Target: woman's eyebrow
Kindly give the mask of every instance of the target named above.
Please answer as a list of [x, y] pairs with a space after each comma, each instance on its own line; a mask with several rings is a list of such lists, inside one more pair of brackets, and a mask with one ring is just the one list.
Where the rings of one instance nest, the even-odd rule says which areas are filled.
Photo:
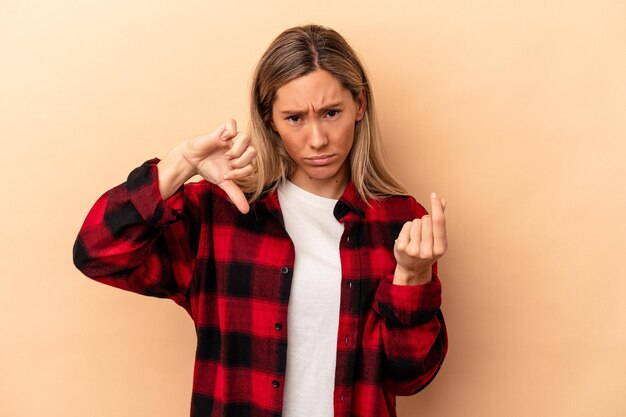
[[[318, 110], [318, 113], [322, 113], [336, 108], [341, 106], [344, 103], [341, 101], [329, 104], [322, 107]], [[283, 115], [299, 115], [308, 113], [307, 109], [303, 110], [286, 110], [281, 111], [279, 112]]]

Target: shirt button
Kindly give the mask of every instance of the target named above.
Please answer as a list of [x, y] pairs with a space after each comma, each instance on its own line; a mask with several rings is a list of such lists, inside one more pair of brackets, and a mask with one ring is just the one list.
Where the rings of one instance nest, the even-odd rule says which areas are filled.
[[274, 380], [272, 381], [272, 385], [274, 388], [278, 388], [280, 386], [280, 382], [278, 380]]
[[282, 324], [280, 323], [276, 323], [275, 325], [275, 329], [279, 331], [282, 329]]
[[281, 274], [286, 275], [289, 273], [289, 268], [287, 266], [283, 266], [281, 269]]
[[352, 281], [349, 281], [348, 284], [349, 288], [352, 288]]
[[348, 336], [345, 336], [345, 344], [348, 345], [349, 341], [349, 340]]

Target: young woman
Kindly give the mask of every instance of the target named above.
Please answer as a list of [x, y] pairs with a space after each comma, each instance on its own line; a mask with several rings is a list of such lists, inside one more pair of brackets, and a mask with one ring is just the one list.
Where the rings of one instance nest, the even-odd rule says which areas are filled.
[[[250, 135], [239, 132], [233, 119], [207, 134], [180, 143], [161, 160], [150, 160], [131, 172], [127, 181], [104, 194], [90, 211], [74, 246], [74, 262], [82, 272], [100, 282], [146, 295], [170, 298], [187, 310], [196, 325], [198, 339], [191, 410], [191, 416], [290, 416], [395, 416], [395, 395], [412, 395], [428, 384], [439, 370], [447, 349], [447, 338], [441, 310], [441, 285], [436, 273], [436, 260], [446, 252], [445, 201], [432, 193], [430, 216], [391, 176], [383, 161], [369, 81], [355, 53], [338, 32], [312, 25], [288, 29], [276, 38], [258, 63], [252, 86]], [[205, 179], [194, 184], [185, 182], [197, 173]]]

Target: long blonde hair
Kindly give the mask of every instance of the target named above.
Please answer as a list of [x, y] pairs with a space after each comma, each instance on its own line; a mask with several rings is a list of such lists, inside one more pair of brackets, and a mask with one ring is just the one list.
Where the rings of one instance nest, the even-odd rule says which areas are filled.
[[271, 126], [272, 108], [278, 88], [290, 81], [320, 69], [327, 71], [337, 78], [356, 100], [363, 90], [367, 103], [365, 115], [355, 126], [355, 136], [349, 159], [351, 179], [361, 197], [366, 201], [392, 195], [407, 195], [406, 190], [392, 175], [384, 161], [370, 84], [363, 66], [354, 51], [342, 36], [334, 30], [318, 25], [308, 25], [287, 29], [274, 40], [261, 58], [254, 72], [251, 97], [250, 137], [258, 155], [254, 163], [254, 174], [238, 183], [249, 196], [249, 201], [253, 202], [265, 192], [274, 190], [280, 182], [288, 178], [295, 172], [296, 166], [287, 153], [278, 134]]

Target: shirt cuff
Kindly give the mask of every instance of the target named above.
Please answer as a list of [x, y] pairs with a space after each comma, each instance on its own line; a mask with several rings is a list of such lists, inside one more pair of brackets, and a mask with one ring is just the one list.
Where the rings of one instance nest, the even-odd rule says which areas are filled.
[[126, 185], [130, 200], [137, 210], [142, 219], [147, 223], [153, 226], [158, 227], [167, 225], [176, 221], [181, 217], [183, 206], [183, 185], [174, 194], [164, 202], [160, 193], [158, 181], [158, 173], [157, 164], [159, 161], [158, 157], [147, 161], [135, 169], [129, 174]]
[[393, 285], [393, 276], [388, 276], [382, 279], [377, 290], [376, 297], [374, 304], [374, 309], [391, 323], [407, 326], [413, 326], [430, 321], [435, 314], [439, 312], [441, 304], [441, 284], [437, 276], [434, 272], [432, 279], [429, 283], [418, 285]]

